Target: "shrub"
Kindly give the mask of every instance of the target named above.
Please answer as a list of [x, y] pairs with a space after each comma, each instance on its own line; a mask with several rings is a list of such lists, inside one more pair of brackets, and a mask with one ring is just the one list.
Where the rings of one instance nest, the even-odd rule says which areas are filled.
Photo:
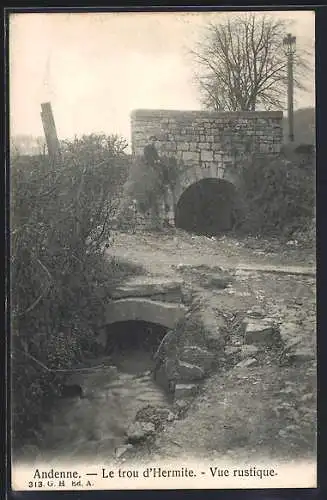
[[183, 167], [182, 163], [177, 161], [175, 157], [162, 156], [160, 164], [154, 168], [146, 166], [142, 157], [134, 158], [133, 167], [130, 172], [126, 188], [126, 194], [128, 198], [136, 200], [139, 211], [143, 214], [152, 211], [158, 215], [165, 200], [165, 196], [169, 190], [173, 191], [181, 168]]
[[246, 215], [241, 225], [243, 230], [252, 233], [264, 235], [282, 235], [287, 238], [296, 232], [311, 224], [314, 216], [315, 190], [315, 171], [313, 155], [297, 156], [290, 161], [283, 154], [269, 159], [254, 155], [240, 167], [241, 180], [240, 191], [244, 204], [243, 211]]
[[91, 353], [95, 345], [95, 329], [103, 314], [103, 299], [97, 292], [99, 287], [117, 274], [104, 266], [102, 257], [110, 234], [111, 222], [117, 206], [122, 186], [128, 174], [129, 162], [124, 150], [126, 146], [125, 141], [117, 136], [92, 135], [63, 142], [61, 146], [62, 155], [60, 164], [51, 165], [45, 156], [29, 159], [11, 158], [11, 228], [12, 346], [15, 356], [12, 371], [13, 395], [13, 419], [15, 436], [20, 437], [37, 425], [47, 395], [57, 390], [65, 377], [65, 372], [53, 372], [52, 370], [68, 369], [76, 366], [83, 358], [85, 352]]

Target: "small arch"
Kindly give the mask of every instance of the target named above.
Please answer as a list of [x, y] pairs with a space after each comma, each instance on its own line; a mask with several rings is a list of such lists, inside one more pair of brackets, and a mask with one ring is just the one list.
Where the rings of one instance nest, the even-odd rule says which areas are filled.
[[215, 235], [232, 229], [234, 222], [233, 216], [236, 197], [236, 188], [232, 183], [224, 179], [210, 178], [206, 178], [196, 182], [190, 186], [183, 192], [178, 201], [175, 212], [175, 226], [185, 230], [196, 234]]
[[127, 298], [111, 302], [107, 305], [106, 312], [106, 325], [124, 321], [141, 321], [149, 323], [159, 324], [172, 330], [180, 320], [184, 318], [187, 310], [182, 304], [174, 303], [161, 302], [143, 298]]

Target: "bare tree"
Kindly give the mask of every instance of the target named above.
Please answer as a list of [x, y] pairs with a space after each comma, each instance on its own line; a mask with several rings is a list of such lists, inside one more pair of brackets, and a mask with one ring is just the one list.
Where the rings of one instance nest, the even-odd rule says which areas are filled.
[[[285, 87], [287, 76], [287, 62], [283, 47], [283, 42], [288, 26], [285, 21], [261, 14], [251, 13], [241, 13], [218, 24], [212, 23], [208, 25], [205, 37], [199, 44], [197, 49], [190, 51], [199, 66], [196, 77], [202, 97], [203, 103], [207, 109], [234, 111], [242, 110], [253, 111], [260, 107], [266, 109], [273, 107], [280, 107], [285, 94]], [[294, 57], [295, 67], [294, 77], [296, 86], [304, 91], [303, 78], [304, 74], [309, 68], [305, 55], [301, 49], [301, 57], [297, 53]]]

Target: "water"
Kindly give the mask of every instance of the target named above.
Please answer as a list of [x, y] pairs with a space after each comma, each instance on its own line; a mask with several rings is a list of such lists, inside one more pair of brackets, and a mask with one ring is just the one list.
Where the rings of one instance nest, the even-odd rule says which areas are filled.
[[[170, 403], [167, 395], [155, 382], [151, 374], [152, 357], [150, 352], [134, 349], [130, 351], [123, 351], [97, 359], [95, 364], [106, 364], [108, 368], [103, 368], [92, 373], [84, 374], [78, 379], [86, 397], [82, 398], [59, 399], [51, 411], [49, 421], [44, 424], [40, 434], [41, 449], [37, 460], [44, 459], [58, 458], [72, 460], [80, 459], [84, 457], [91, 457], [95, 460], [100, 459], [114, 457], [116, 448], [125, 442], [127, 428], [133, 421], [138, 410], [150, 404], [159, 407], [169, 407]], [[118, 369], [118, 373], [114, 376], [110, 367], [114, 364]]]

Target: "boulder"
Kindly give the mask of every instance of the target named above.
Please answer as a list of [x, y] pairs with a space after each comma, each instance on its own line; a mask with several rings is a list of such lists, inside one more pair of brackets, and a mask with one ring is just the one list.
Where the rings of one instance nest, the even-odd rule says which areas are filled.
[[127, 430], [127, 438], [129, 443], [135, 443], [143, 441], [155, 434], [155, 425], [150, 422], [137, 421], [130, 424]]
[[205, 375], [204, 371], [201, 367], [188, 363], [181, 361], [179, 361], [178, 366], [178, 378], [179, 380], [184, 382], [186, 381], [201, 380], [204, 376]]
[[186, 346], [180, 355], [180, 360], [191, 364], [195, 364], [200, 367], [206, 372], [210, 370], [213, 364], [215, 358], [214, 354], [206, 349], [196, 346]]
[[176, 383], [174, 396], [175, 400], [188, 398], [189, 397], [195, 396], [198, 391], [198, 386], [195, 384], [177, 384]]
[[280, 342], [280, 336], [279, 331], [276, 325], [271, 320], [267, 319], [258, 319], [256, 320], [247, 318], [244, 322], [245, 330], [244, 338], [245, 344], [259, 344], [267, 346], [271, 346]]

